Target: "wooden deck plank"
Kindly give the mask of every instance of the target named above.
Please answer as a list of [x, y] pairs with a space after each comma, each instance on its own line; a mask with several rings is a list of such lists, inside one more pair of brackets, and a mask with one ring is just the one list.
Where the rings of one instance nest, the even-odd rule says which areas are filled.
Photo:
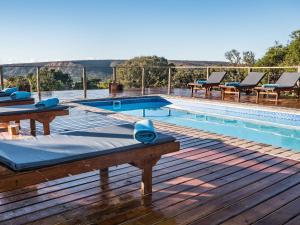
[[298, 184], [299, 184], [300, 180], [300, 174], [295, 174], [280, 182], [272, 185], [263, 190], [260, 191], [238, 202], [234, 202], [233, 204], [214, 213], [204, 218], [201, 218], [190, 224], [198, 224], [200, 223], [204, 225], [207, 224], [219, 224], [241, 213], [250, 208], [254, 207], [254, 206], [263, 202]]
[[[300, 199], [300, 197], [297, 198], [285, 205], [279, 209], [275, 211], [274, 211], [270, 214], [256, 222], [253, 224], [260, 225], [266, 225], [270, 224], [275, 225], [285, 224], [290, 220], [296, 217], [299, 215]], [[298, 220], [298, 225], [300, 222], [300, 220]]]
[[[159, 212], [163, 214], [164, 216], [171, 217], [175, 215], [181, 211], [189, 207], [194, 206], [195, 208], [196, 203], [203, 202], [201, 201], [206, 200], [207, 196], [205, 193], [212, 192], [213, 189], [219, 188], [236, 180], [242, 179], [244, 177], [251, 176], [251, 174], [256, 173], [265, 168], [260, 166], [264, 163], [260, 163], [253, 166], [237, 172], [237, 173], [228, 175], [219, 179], [214, 180], [213, 187], [204, 187], [200, 184], [199, 186], [195, 186], [194, 188], [187, 192], [180, 192], [176, 195], [174, 195], [169, 199], [173, 200], [166, 203], [162, 200], [154, 203], [155, 207], [151, 209], [153, 210], [155, 209], [155, 213]], [[268, 163], [265, 163], [265, 167], [273, 166], [272, 164], [280, 163], [272, 158]], [[152, 220], [151, 215], [147, 215], [147, 217], [143, 219], [143, 223], [148, 224], [144, 222]], [[234, 186], [230, 186], [230, 191], [234, 190]], [[243, 180], [234, 185], [239, 186]], [[251, 180], [249, 177], [247, 180]], [[195, 212], [192, 214], [196, 214], [196, 210]], [[261, 174], [256, 174], [259, 175]], [[191, 217], [186, 217], [189, 218]]]
[[[285, 225], [299, 225], [300, 217], [298, 210], [297, 211], [297, 216], [294, 217], [289, 220], [290, 221], [285, 222]], [[296, 207], [299, 208], [299, 207], [300, 206]], [[295, 209], [296, 208], [292, 209], [295, 210]]]
[[[300, 184], [298, 184], [281, 193], [246, 211], [228, 220], [221, 224], [228, 225], [246, 224], [250, 224], [254, 223], [269, 214], [284, 206], [285, 205], [294, 200], [300, 195]], [[263, 223], [265, 222], [262, 222], [267, 220], [262, 220], [260, 224], [275, 224], [273, 223]], [[296, 205], [300, 203], [300, 201], [295, 201]], [[282, 219], [283, 223], [289, 219]], [[281, 220], [275, 220], [279, 222]]]

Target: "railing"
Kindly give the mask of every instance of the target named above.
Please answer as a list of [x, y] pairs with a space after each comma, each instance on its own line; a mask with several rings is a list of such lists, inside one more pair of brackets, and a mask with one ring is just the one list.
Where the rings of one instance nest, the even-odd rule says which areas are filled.
[[[300, 72], [300, 66], [294, 66], [272, 67], [260, 67], [238, 66], [177, 66], [171, 67], [167, 66], [163, 67], [162, 66], [142, 67], [128, 67], [117, 66], [113, 67], [108, 67], [111, 72], [111, 79], [113, 83], [118, 82], [118, 71], [122, 69], [139, 68], [141, 72], [141, 77], [140, 90], [141, 95], [145, 95], [146, 83], [146, 72], [152, 69], [165, 69], [165, 73], [167, 84], [164, 88], [166, 88], [166, 92], [169, 96], [172, 92], [174, 81], [174, 76], [178, 71], [183, 70], [191, 70], [195, 71], [197, 70], [202, 71], [200, 75], [208, 78], [209, 74], [214, 71], [234, 71], [235, 76], [230, 79], [237, 79], [237, 74], [245, 74], [254, 71], [295, 71]], [[1, 88], [4, 89], [4, 79], [3, 68], [16, 67], [26, 67], [35, 68], [36, 84], [36, 90], [38, 99], [42, 99], [42, 92], [40, 74], [41, 68], [54, 68], [57, 66], [28, 66], [20, 65], [22, 66], [14, 65], [0, 65], [0, 78]], [[87, 71], [88, 67], [76, 65], [76, 68], [81, 71], [81, 75], [83, 96], [86, 99], [88, 96], [88, 76]], [[266, 82], [270, 82], [271, 77], [272, 73], [268, 73], [266, 78]], [[72, 66], [67, 66], [64, 68], [72, 68]], [[183, 88], [187, 84], [183, 83]], [[62, 68], [62, 65], [56, 67]]]

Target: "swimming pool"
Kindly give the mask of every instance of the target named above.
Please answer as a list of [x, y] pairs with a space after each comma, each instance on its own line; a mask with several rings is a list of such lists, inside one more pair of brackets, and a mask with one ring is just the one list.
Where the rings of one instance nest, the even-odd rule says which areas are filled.
[[186, 101], [188, 100], [156, 97], [151, 97], [116, 99], [112, 99], [82, 103], [82, 104], [113, 111], [120, 112], [125, 114], [132, 115], [189, 127], [216, 133], [245, 139], [258, 142], [300, 151], [300, 114], [289, 113], [256, 108], [232, 106], [227, 104], [219, 104], [206, 102]]

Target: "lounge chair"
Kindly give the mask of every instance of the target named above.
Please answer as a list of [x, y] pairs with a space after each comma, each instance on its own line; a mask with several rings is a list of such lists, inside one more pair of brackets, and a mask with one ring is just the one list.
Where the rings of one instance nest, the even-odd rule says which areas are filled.
[[297, 92], [298, 96], [299, 99], [300, 95], [300, 90], [298, 85], [297, 87], [297, 82], [299, 81], [300, 77], [300, 73], [296, 72], [284, 72], [280, 77], [275, 84], [270, 84], [264, 85], [261, 87], [257, 87], [253, 89], [256, 91], [256, 104], [257, 102], [258, 104], [260, 95], [275, 95], [275, 102], [277, 103], [281, 92], [286, 91], [293, 91]]
[[240, 101], [240, 96], [241, 92], [247, 92], [245, 93], [251, 92], [253, 88], [255, 88], [261, 81], [265, 75], [265, 73], [259, 72], [250, 72], [242, 82], [234, 84], [236, 82], [232, 82], [232, 84], [229, 83], [224, 85], [220, 85], [222, 100], [224, 100], [225, 95], [228, 94], [237, 94], [238, 98], [238, 101]]
[[219, 85], [222, 81], [224, 78], [226, 74], [226, 72], [212, 72], [208, 79], [205, 82], [201, 83], [189, 83], [188, 85], [191, 89], [191, 97], [195, 96], [194, 95], [194, 89], [195, 91], [198, 90], [205, 89], [205, 97], [210, 90], [215, 87], [219, 87]]
[[174, 137], [157, 132], [157, 138], [155, 142], [151, 144], [143, 144], [133, 139], [133, 124], [123, 124], [123, 125], [95, 128], [52, 135], [20, 140], [7, 140], [1, 141], [0, 158], [0, 191], [9, 190], [36, 184], [50, 180], [58, 179], [68, 176], [87, 172], [95, 170], [100, 170], [101, 184], [100, 188], [108, 177], [108, 168], [112, 166], [128, 163], [142, 170], [142, 176], [141, 189], [142, 193], [146, 197], [151, 197], [152, 189], [152, 169], [162, 155], [173, 152], [179, 151], [180, 146], [179, 142], [176, 142]]
[[12, 106], [0, 107], [0, 123], [8, 123], [12, 121], [14, 121], [19, 124], [21, 120], [30, 120], [30, 123], [31, 133], [34, 137], [36, 134], [36, 121], [37, 121], [43, 124], [44, 132], [45, 136], [50, 134], [50, 122], [57, 116], [61, 116], [70, 114], [69, 113], [68, 106], [57, 105], [57, 106], [49, 108], [39, 109], [35, 107], [36, 106], [32, 104], [30, 105], [20, 105]]
[[34, 98], [18, 99], [13, 99], [10, 97], [0, 97], [0, 106], [6, 106], [19, 105], [34, 104]]

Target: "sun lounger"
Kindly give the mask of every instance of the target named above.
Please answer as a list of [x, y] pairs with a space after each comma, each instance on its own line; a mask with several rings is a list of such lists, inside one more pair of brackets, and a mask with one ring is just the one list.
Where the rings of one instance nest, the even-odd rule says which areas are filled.
[[36, 121], [37, 121], [43, 124], [44, 132], [45, 136], [46, 135], [50, 134], [50, 122], [57, 116], [59, 116], [68, 115], [69, 113], [68, 107], [66, 106], [59, 105], [54, 107], [49, 108], [45, 108], [39, 109], [35, 107], [36, 106], [32, 104], [30, 105], [18, 105], [12, 106], [0, 107], [0, 123], [8, 123], [12, 121], [14, 121], [19, 124], [21, 120], [30, 120], [30, 123], [31, 133], [34, 137], [36, 134]]
[[238, 101], [240, 101], [240, 96], [241, 92], [251, 92], [253, 88], [255, 88], [261, 81], [265, 75], [265, 73], [257, 72], [250, 72], [247, 76], [241, 83], [235, 82], [229, 82], [224, 84], [226, 85], [220, 85], [222, 100], [224, 100], [225, 95], [228, 94], [237, 94], [238, 98]]
[[205, 89], [205, 97], [209, 91], [211, 91], [212, 88], [217, 87], [218, 87], [224, 78], [226, 74], [226, 72], [212, 72], [208, 79], [206, 81], [202, 81], [198, 83], [189, 83], [188, 85], [191, 89], [191, 97], [193, 97], [194, 93], [194, 89], [195, 91], [198, 90]]
[[299, 98], [300, 96], [299, 92], [300, 92], [299, 86], [297, 86], [297, 82], [299, 81], [300, 77], [300, 73], [294, 72], [284, 72], [280, 77], [275, 84], [276, 85], [269, 85], [253, 88], [256, 92], [256, 101], [258, 104], [260, 95], [275, 95], [275, 102], [277, 103], [281, 92], [288, 91], [295, 91], [298, 95]]
[[162, 155], [173, 152], [179, 151], [179, 142], [176, 142], [174, 137], [157, 132], [157, 138], [155, 142], [151, 144], [143, 144], [137, 141], [133, 138], [134, 128], [132, 124], [124, 124], [116, 126], [93, 128], [84, 130], [68, 132], [60, 134], [56, 134], [21, 140], [7, 140], [1, 141], [0, 158], [0, 191], [14, 189], [68, 176], [96, 170], [100, 170], [101, 182], [107, 180], [108, 172], [109, 167], [127, 163], [139, 168], [142, 170], [142, 180], [141, 189], [144, 196], [152, 193], [152, 169]]
[[6, 106], [19, 105], [34, 104], [34, 100], [33, 98], [19, 99], [12, 99], [12, 98], [8, 96], [9, 97], [0, 97], [0, 106]]

